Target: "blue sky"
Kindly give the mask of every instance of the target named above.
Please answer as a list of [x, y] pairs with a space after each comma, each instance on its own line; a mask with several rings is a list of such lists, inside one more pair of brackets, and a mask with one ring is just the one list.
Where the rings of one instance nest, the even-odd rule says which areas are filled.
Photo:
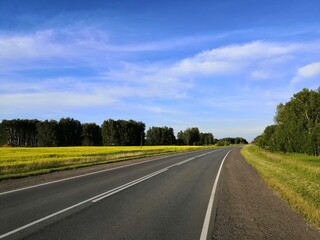
[[272, 124], [277, 104], [288, 101], [293, 94], [304, 88], [317, 89], [320, 85], [320, 2], [316, 0], [304, 1], [208, 0], [199, 1], [189, 0], [153, 1], [149, 0], [89, 1], [1, 0], [0, 5], [0, 119], [29, 118], [58, 120], [62, 117], [72, 117], [83, 122], [95, 122], [100, 125], [105, 119], [132, 119], [145, 122], [147, 126], [171, 126], [177, 132], [196, 125], [203, 132], [212, 132], [216, 138], [241, 136], [251, 140], [262, 132], [266, 126]]

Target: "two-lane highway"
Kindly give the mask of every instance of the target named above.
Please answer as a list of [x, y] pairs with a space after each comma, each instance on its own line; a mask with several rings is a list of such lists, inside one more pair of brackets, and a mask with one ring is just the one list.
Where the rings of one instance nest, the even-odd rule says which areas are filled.
[[[210, 238], [210, 228], [207, 210], [213, 190], [214, 183], [222, 161], [230, 150], [230, 148], [211, 149], [188, 153], [176, 156], [170, 156], [160, 159], [99, 172], [35, 187], [0, 194], [0, 238], [7, 239], [198, 239], [205, 236], [202, 232], [209, 232]], [[203, 228], [206, 223], [208, 228]]]

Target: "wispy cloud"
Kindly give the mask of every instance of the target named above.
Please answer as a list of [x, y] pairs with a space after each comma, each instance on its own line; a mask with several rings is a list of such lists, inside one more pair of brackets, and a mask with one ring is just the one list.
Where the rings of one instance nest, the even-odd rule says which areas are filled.
[[292, 61], [304, 52], [312, 52], [315, 48], [319, 50], [320, 48], [320, 44], [310, 43], [282, 43], [272, 42], [256, 41], [243, 44], [225, 46], [204, 51], [190, 58], [183, 59], [177, 63], [171, 68], [172, 74], [181, 75], [195, 74], [196, 75], [202, 74], [207, 75], [246, 75], [256, 79], [266, 79], [277, 74], [269, 74], [276, 70], [278, 65], [282, 67]]
[[[9, 112], [14, 116], [27, 112], [39, 112], [46, 113], [52, 109], [65, 112], [74, 109], [83, 111], [94, 108], [99, 109], [123, 109], [127, 112], [138, 112], [145, 115], [156, 115], [174, 122], [187, 127], [188, 123], [196, 124], [203, 118], [216, 119], [220, 113], [234, 122], [240, 113], [252, 118], [266, 119], [266, 113], [272, 115], [277, 104], [287, 100], [297, 88], [293, 85], [289, 86], [295, 75], [300, 83], [303, 79], [314, 78], [320, 74], [320, 64], [317, 59], [320, 48], [320, 44], [316, 42], [280, 42], [254, 41], [241, 44], [233, 44], [210, 48], [193, 55], [177, 57], [168, 61], [153, 59], [147, 61], [139, 58], [146, 52], [157, 53], [174, 51], [178, 46], [197, 44], [202, 41], [210, 41], [210, 37], [198, 38], [183, 38], [180, 43], [177, 39], [166, 39], [162, 41], [116, 44], [108, 32], [95, 29], [86, 28], [81, 30], [47, 30], [26, 34], [0, 35], [0, 85], [0, 115], [7, 116]], [[228, 133], [228, 128], [221, 126], [221, 134]], [[235, 127], [231, 126], [233, 133], [243, 133]], [[243, 127], [247, 131], [256, 131], [254, 125], [251, 129]], [[87, 70], [86, 74], [82, 75], [83, 68]], [[297, 66], [301, 66], [297, 71]]]
[[69, 27], [64, 29], [50, 29], [40, 30], [29, 33], [18, 33], [0, 34], [0, 59], [7, 60], [19, 60], [17, 59], [40, 60], [54, 58], [58, 58], [70, 60], [77, 60], [94, 57], [102, 56], [108, 53], [129, 53], [155, 51], [163, 51], [205, 42], [211, 41], [215, 39], [223, 37], [223, 35], [219, 36], [194, 36], [161, 40], [162, 41], [127, 43], [118, 43], [114, 40], [111, 40], [108, 31], [99, 29], [92, 27], [78, 28], [74, 29]]
[[299, 68], [296, 75], [292, 80], [292, 84], [293, 84], [304, 81], [304, 80], [316, 77], [320, 77], [320, 62], [316, 62], [309, 64]]
[[[313, 49], [320, 49], [320, 45], [313, 43], [283, 43], [257, 41], [244, 44], [225, 46], [204, 51], [191, 57], [181, 59], [171, 63], [132, 63], [121, 61], [115, 62], [110, 68], [105, 68], [99, 57], [95, 61], [102, 66], [98, 69], [94, 69], [90, 77], [63, 76], [56, 78], [45, 78], [30, 76], [23, 77], [32, 79], [27, 82], [11, 79], [9, 74], [2, 82], [7, 99], [10, 94], [18, 94], [14, 97], [21, 100], [28, 95], [31, 100], [33, 95], [36, 102], [47, 95], [49, 100], [54, 95], [67, 92], [70, 97], [64, 97], [68, 99], [75, 97], [75, 101], [64, 101], [70, 105], [76, 105], [81, 102], [94, 105], [104, 103], [108, 103], [131, 97], [145, 98], [184, 99], [194, 95], [191, 91], [198, 87], [197, 81], [203, 77], [210, 78], [214, 81], [220, 81], [221, 77], [236, 77], [238, 82], [249, 86], [256, 87], [255, 83], [247, 82], [246, 78], [267, 80], [277, 75], [278, 69], [277, 65], [281, 66], [281, 77], [286, 70], [288, 75], [293, 74], [293, 69], [289, 63], [303, 52]], [[50, 30], [19, 37], [2, 37], [0, 43], [4, 48], [0, 46], [0, 56], [3, 60], [7, 58], [12, 60], [21, 58], [48, 59], [55, 57], [65, 58], [69, 61], [80, 58], [83, 53], [80, 48], [84, 49], [86, 55], [86, 51], [101, 50], [109, 51], [108, 35], [103, 32], [96, 31], [94, 35], [90, 37], [91, 30], [84, 30], [75, 37], [70, 33], [58, 33]], [[320, 62], [315, 62], [299, 69], [295, 79], [299, 79], [311, 77], [320, 73]], [[99, 56], [105, 55], [105, 52], [96, 51]], [[208, 88], [211, 90], [219, 85], [214, 85]], [[284, 79], [287, 85], [291, 79]], [[103, 100], [102, 96], [108, 96], [107, 100]], [[78, 97], [83, 96], [81, 101], [77, 101]], [[77, 67], [82, 68], [80, 63]], [[87, 96], [88, 91], [91, 95]], [[10, 102], [4, 99], [4, 102]]]
[[203, 52], [196, 56], [199, 59], [204, 59], [227, 60], [248, 60], [265, 59], [272, 58], [289, 54], [298, 50], [302, 48], [304, 44], [290, 43], [288, 44], [272, 42], [256, 41], [250, 42], [245, 44], [231, 45]]
[[270, 74], [271, 76], [270, 72], [269, 72], [262, 70], [256, 70], [252, 72], [251, 71], [250, 76], [252, 79], [263, 80], [270, 78]]

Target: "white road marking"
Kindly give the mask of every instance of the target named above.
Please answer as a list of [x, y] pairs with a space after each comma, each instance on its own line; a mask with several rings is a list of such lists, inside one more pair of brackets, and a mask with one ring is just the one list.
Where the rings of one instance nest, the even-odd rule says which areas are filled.
[[183, 161], [176, 164], [174, 165], [178, 166], [184, 164], [197, 158], [205, 156], [210, 154], [214, 152], [215, 151], [210, 151], [210, 152], [199, 155], [188, 159]]
[[[126, 189], [137, 184], [153, 177], [162, 173], [166, 171], [170, 168], [175, 166], [178, 164], [174, 164], [162, 169], [135, 180], [108, 191], [100, 194], [88, 199], [71, 206], [54, 213], [37, 220], [18, 228], [1, 235], [0, 234], [0, 239], [4, 238], [20, 231], [30, 227], [44, 221], [63, 213], [91, 201], [95, 203], [114, 194]], [[196, 156], [187, 160], [190, 161], [203, 156], [213, 153], [215, 151], [210, 151], [210, 152]], [[180, 164], [186, 163], [186, 160], [179, 163], [182, 163]], [[92, 173], [90, 174], [86, 174], [89, 175], [94, 174], [96, 173]], [[61, 180], [58, 181], [64, 181], [65, 179]], [[74, 177], [70, 179], [77, 178], [75, 177]], [[106, 170], [101, 171], [102, 172]], [[46, 183], [49, 184], [51, 183]], [[41, 184], [44, 185], [46, 184]]]
[[181, 162], [180, 162], [174, 165], [178, 166], [193, 160], [197, 157], [193, 157], [191, 158], [190, 158]]
[[[98, 171], [90, 173], [80, 175], [72, 177], [62, 179], [44, 183], [31, 186], [17, 189], [4, 192], [0, 193], [0, 195], [3, 195], [11, 193], [25, 190], [43, 186], [61, 182], [70, 180], [83, 177], [92, 175], [105, 172], [111, 171], [115, 170], [132, 166], [150, 162], [159, 160], [172, 157], [174, 156], [164, 156], [165, 157], [160, 157], [158, 158], [140, 162], [126, 165], [108, 169]], [[176, 155], [175, 156], [179, 156], [185, 154], [191, 153], [192, 152], [189, 152], [185, 153], [179, 153]]]
[[230, 150], [225, 156], [222, 161], [219, 168], [215, 181], [213, 187], [209, 201], [208, 205], [204, 222], [200, 238], [200, 240], [207, 240], [207, 238], [209, 227], [212, 210], [213, 206], [214, 198], [220, 174], [223, 164], [228, 155], [232, 150]]
[[131, 187], [137, 184], [155, 176], [164, 172], [168, 170], [168, 168], [164, 168], [164, 169], [158, 171], [154, 173], [150, 174], [146, 176], [133, 181], [123, 185], [108, 192], [104, 195], [100, 197], [93, 200], [92, 202], [97, 202], [114, 194]]
[[98, 195], [71, 206], [59, 211], [42, 218], [25, 225], [2, 235], [0, 235], [0, 239], [1, 239], [8, 236], [39, 223], [58, 215], [74, 208], [84, 204], [91, 201], [96, 202], [102, 200], [102, 199], [112, 195], [123, 190], [139, 183], [148, 179], [169, 170], [166, 168], [160, 170], [128, 183], [111, 190]]

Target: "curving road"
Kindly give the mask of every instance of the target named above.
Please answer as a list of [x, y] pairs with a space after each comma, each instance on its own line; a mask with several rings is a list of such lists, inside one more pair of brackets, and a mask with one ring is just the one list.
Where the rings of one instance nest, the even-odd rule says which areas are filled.
[[[222, 162], [231, 148], [210, 149], [173, 156], [117, 168], [49, 184], [0, 194], [0, 239], [123, 239], [207, 239], [206, 233], [212, 231], [211, 209], [214, 183]], [[211, 196], [211, 204], [208, 203]]]

